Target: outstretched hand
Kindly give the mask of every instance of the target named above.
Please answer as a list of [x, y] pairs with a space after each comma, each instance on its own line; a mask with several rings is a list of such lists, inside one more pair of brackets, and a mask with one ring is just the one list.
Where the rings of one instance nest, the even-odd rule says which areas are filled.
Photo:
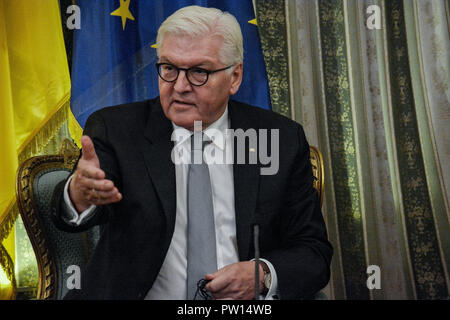
[[122, 199], [122, 195], [114, 185], [113, 181], [105, 179], [105, 173], [100, 167], [100, 163], [92, 141], [88, 136], [82, 136], [81, 140], [82, 148], [82, 156], [79, 160], [77, 167], [69, 186], [69, 196], [77, 211], [80, 213], [86, 210], [92, 205], [104, 205], [120, 201]]

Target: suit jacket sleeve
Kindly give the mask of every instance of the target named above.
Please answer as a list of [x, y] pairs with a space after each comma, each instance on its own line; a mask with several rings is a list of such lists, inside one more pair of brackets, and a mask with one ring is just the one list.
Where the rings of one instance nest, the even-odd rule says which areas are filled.
[[[95, 112], [87, 120], [83, 134], [89, 136], [93, 141], [96, 153], [99, 159], [101, 168], [105, 173], [106, 179], [112, 180], [117, 188], [121, 190], [121, 184], [119, 171], [113, 148], [108, 139], [107, 128], [100, 112]], [[85, 223], [78, 226], [70, 225], [62, 218], [63, 212], [67, 208], [64, 204], [64, 198], [63, 194], [65, 184], [68, 180], [64, 180], [57, 185], [54, 191], [52, 201], [52, 206], [53, 220], [56, 226], [60, 229], [69, 232], [82, 232], [96, 225], [106, 223], [114, 205], [97, 206], [91, 218]], [[73, 172], [76, 170], [78, 163], [73, 167]]]
[[299, 148], [292, 166], [282, 207], [279, 213], [281, 217], [281, 236], [279, 248], [265, 254], [264, 257], [274, 265], [278, 278], [278, 286], [281, 299], [289, 299], [310, 298], [328, 283], [330, 276], [330, 264], [333, 251], [331, 244], [327, 241], [327, 233], [320, 206], [320, 202], [316, 191], [313, 187], [313, 178], [310, 160], [309, 147], [302, 128], [298, 125]]

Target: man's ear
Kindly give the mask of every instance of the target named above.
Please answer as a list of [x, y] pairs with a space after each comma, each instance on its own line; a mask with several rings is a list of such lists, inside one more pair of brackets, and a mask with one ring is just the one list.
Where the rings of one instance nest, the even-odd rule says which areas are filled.
[[243, 72], [243, 63], [241, 62], [235, 66], [231, 74], [231, 81], [230, 92], [229, 90], [230, 95], [234, 95], [238, 90], [242, 82]]

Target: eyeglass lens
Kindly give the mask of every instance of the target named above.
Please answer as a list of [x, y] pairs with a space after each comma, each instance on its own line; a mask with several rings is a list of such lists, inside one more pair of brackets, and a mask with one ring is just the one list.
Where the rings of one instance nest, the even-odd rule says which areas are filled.
[[[188, 81], [195, 85], [201, 85], [206, 82], [208, 78], [208, 74], [205, 70], [198, 68], [190, 68], [186, 70]], [[170, 82], [176, 80], [178, 76], [181, 69], [169, 64], [162, 64], [159, 68], [159, 72], [161, 77], [165, 80]]]

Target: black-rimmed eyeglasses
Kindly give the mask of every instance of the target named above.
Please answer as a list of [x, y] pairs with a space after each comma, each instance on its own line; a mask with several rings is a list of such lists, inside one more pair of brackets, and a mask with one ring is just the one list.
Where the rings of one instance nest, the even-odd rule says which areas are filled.
[[202, 86], [208, 81], [209, 75], [218, 72], [223, 71], [232, 67], [233, 65], [223, 68], [215, 70], [208, 70], [201, 68], [197, 67], [185, 68], [179, 68], [171, 64], [167, 63], [157, 63], [156, 66], [159, 75], [161, 79], [167, 82], [175, 82], [177, 79], [181, 70], [185, 71], [187, 79], [189, 83], [195, 86]]

